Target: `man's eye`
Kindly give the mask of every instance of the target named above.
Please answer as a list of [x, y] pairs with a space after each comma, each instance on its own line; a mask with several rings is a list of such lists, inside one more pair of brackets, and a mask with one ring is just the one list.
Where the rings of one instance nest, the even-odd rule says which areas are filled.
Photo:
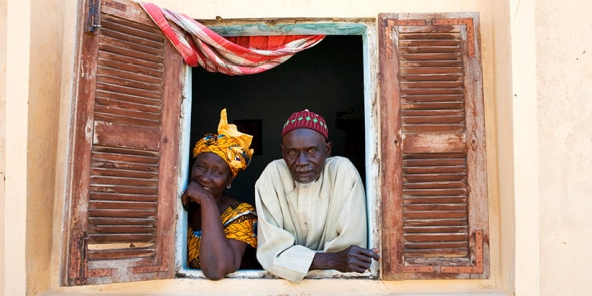
[[298, 154], [294, 151], [290, 151], [289, 150], [288, 155], [293, 157], [297, 155]]
[[313, 149], [309, 149], [308, 152], [309, 155], [315, 155], [317, 151], [315, 148], [311, 148]]

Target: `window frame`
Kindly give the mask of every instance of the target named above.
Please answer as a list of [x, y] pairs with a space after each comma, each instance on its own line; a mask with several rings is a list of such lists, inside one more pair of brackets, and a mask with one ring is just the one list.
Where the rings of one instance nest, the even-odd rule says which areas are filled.
[[[270, 26], [265, 20], [235, 20], [229, 19], [221, 22], [204, 20], [197, 20], [222, 36], [254, 36], [287, 34], [294, 35], [361, 35], [363, 40], [363, 61], [364, 113], [366, 133], [365, 138], [366, 153], [365, 158], [366, 173], [363, 177], [366, 181], [365, 191], [368, 228], [368, 248], [380, 247], [380, 195], [379, 161], [380, 157], [378, 149], [380, 124], [377, 92], [378, 80], [378, 60], [376, 22], [375, 17], [366, 19], [343, 19], [339, 20], [309, 19], [299, 19], [297, 23], [289, 19], [273, 19], [274, 25]], [[192, 68], [185, 65], [185, 75], [183, 89], [183, 100], [181, 109], [180, 148], [179, 158], [178, 187], [177, 195], [180, 197], [187, 185], [187, 177], [190, 170], [186, 157], [189, 153], [191, 145], [189, 137], [190, 133], [192, 93], [191, 84]], [[187, 278], [206, 279], [201, 270], [187, 268], [187, 216], [178, 197], [177, 208], [177, 219], [175, 264], [176, 278]], [[378, 263], [374, 262], [369, 271], [362, 274], [354, 273], [344, 273], [334, 270], [326, 270], [312, 271], [305, 277], [311, 279], [349, 278], [372, 279], [379, 279], [379, 272]], [[240, 270], [225, 276], [229, 278], [251, 279], [278, 278], [264, 270]]]

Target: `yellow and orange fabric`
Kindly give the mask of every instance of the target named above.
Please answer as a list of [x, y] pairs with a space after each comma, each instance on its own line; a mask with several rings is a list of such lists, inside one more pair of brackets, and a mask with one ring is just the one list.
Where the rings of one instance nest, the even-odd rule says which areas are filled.
[[[235, 202], [222, 213], [221, 218], [223, 226], [223, 230], [226, 238], [233, 239], [247, 243], [251, 247], [256, 249], [257, 245], [257, 239], [255, 233], [257, 218], [254, 207], [246, 203], [239, 202]], [[188, 244], [188, 264], [190, 268], [201, 268], [199, 258], [201, 238], [201, 231], [194, 231], [189, 225], [187, 238]]]
[[222, 109], [220, 117], [220, 121], [218, 127], [218, 134], [207, 134], [196, 143], [193, 152], [193, 157], [196, 158], [200, 153], [207, 152], [211, 152], [221, 157], [229, 166], [232, 172], [234, 179], [240, 170], [244, 170], [250, 163], [254, 150], [249, 148], [253, 137], [250, 135], [239, 132], [235, 124], [228, 124], [226, 109]]

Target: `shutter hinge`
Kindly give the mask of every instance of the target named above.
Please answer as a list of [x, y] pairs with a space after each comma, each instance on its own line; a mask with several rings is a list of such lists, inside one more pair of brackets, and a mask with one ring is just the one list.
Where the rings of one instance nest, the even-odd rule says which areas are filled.
[[81, 282], [76, 284], [80, 285], [84, 285], [86, 284], [87, 262], [87, 252], [88, 240], [89, 238], [86, 231], [85, 231], [80, 239], [79, 246], [79, 251], [81, 255], [81, 262], [79, 272], [79, 276], [78, 281], [80, 281]]
[[80, 257], [79, 258], [77, 274], [76, 278], [71, 279], [70, 285], [86, 285], [87, 257], [87, 253], [88, 237], [87, 232], [83, 232], [78, 239], [77, 246], [77, 251]]
[[86, 21], [85, 28], [85, 32], [96, 33], [96, 29], [101, 27], [100, 22], [100, 10], [101, 12], [100, 6], [101, 0], [88, 0], [88, 8]]

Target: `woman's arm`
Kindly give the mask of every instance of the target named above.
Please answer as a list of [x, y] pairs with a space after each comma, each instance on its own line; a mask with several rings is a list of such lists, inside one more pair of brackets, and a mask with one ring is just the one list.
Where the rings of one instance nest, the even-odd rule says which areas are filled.
[[236, 271], [240, 266], [241, 261], [247, 245], [246, 243], [236, 240], [226, 238], [223, 228], [218, 207], [216, 201], [211, 193], [195, 182], [191, 182], [184, 194], [192, 201], [200, 204], [202, 231], [200, 247], [200, 262], [202, 271], [208, 279], [219, 280], [223, 278], [229, 273]]

